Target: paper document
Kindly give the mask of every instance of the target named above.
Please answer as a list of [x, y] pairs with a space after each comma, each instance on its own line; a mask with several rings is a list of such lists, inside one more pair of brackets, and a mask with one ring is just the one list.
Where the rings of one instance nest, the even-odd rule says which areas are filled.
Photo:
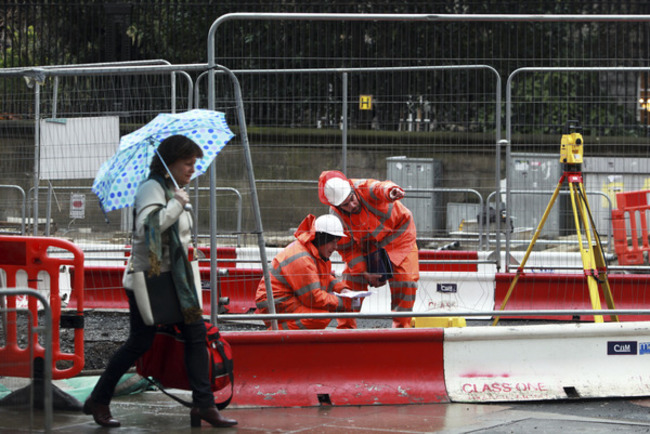
[[362, 298], [374, 294], [374, 292], [372, 291], [356, 291], [350, 290], [346, 288], [341, 291], [338, 295], [345, 298], [349, 298], [353, 299], [358, 298]]

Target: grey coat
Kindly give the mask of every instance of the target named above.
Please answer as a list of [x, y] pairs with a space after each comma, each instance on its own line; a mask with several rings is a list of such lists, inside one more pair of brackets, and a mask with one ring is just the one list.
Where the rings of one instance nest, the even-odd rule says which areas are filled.
[[[133, 271], [148, 271], [150, 267], [147, 247], [145, 243], [144, 230], [144, 223], [148, 215], [160, 206], [164, 207], [159, 214], [161, 233], [166, 230], [178, 220], [179, 237], [187, 255], [189, 245], [191, 241], [192, 219], [190, 212], [183, 210], [183, 206], [174, 197], [166, 202], [164, 191], [157, 181], [149, 179], [139, 186], [135, 201], [136, 213], [136, 226], [133, 234], [132, 253], [124, 273], [131, 271], [131, 264]], [[170, 271], [169, 246], [163, 242], [163, 252], [161, 260], [161, 272]], [[128, 290], [128, 277], [125, 281], [125, 286]]]

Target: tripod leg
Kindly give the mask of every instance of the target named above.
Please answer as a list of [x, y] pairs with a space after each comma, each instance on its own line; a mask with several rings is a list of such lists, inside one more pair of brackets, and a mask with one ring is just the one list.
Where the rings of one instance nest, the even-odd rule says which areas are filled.
[[[615, 309], [615, 307], [612, 293], [608, 278], [606, 263], [602, 251], [602, 247], [597, 237], [596, 238], [596, 244], [594, 247], [594, 251], [599, 280], [601, 285], [606, 303], [609, 309]], [[617, 322], [619, 322], [618, 315], [610, 315], [610, 320]]]
[[[560, 179], [547, 206], [540, 222], [537, 227], [533, 237], [518, 268], [515, 276], [509, 287], [508, 291], [501, 305], [500, 310], [504, 310], [507, 303], [516, 285], [526, 263], [542, 230], [547, 219], [560, 191], [562, 184], [566, 176], [563, 174]], [[496, 326], [498, 324], [500, 317], [498, 316], [494, 318], [492, 326]]]
[[[583, 270], [587, 280], [588, 290], [593, 310], [600, 310], [601, 308], [598, 284], [596, 277], [595, 260], [593, 251], [591, 248], [591, 240], [590, 227], [585, 218], [587, 213], [585, 204], [580, 193], [582, 193], [581, 184], [579, 183], [570, 182], [569, 185], [577, 237], [583, 265]], [[603, 322], [603, 315], [594, 315], [594, 322]], [[581, 227], [585, 230], [586, 244], [582, 238]]]
[[[589, 221], [592, 232], [593, 230], [594, 240], [590, 244], [592, 247], [594, 264], [596, 269], [596, 277], [601, 286], [605, 301], [609, 309], [615, 309], [615, 307], [612, 293], [608, 278], [607, 264], [604, 256], [601, 242], [593, 220], [589, 204], [587, 200], [583, 185], [580, 183], [580, 189]], [[617, 322], [619, 321], [618, 315], [610, 315], [610, 320]]]

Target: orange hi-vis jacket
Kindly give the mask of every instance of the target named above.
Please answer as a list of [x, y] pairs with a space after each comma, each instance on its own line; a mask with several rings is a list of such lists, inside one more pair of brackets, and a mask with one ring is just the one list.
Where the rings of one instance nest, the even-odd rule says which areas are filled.
[[[363, 270], [365, 270], [364, 256], [380, 247], [385, 248], [392, 263], [399, 266], [412, 251], [416, 242], [416, 228], [411, 211], [398, 200], [394, 202], [389, 196], [390, 190], [399, 186], [391, 181], [380, 181], [373, 179], [350, 179], [351, 186], [362, 206], [361, 212], [357, 214], [348, 214], [335, 207], [330, 207], [340, 217], [348, 237], [341, 240], [338, 245], [337, 249], [350, 268], [359, 270], [360, 263], [364, 263]], [[341, 177], [347, 180], [342, 173], [337, 171], [327, 171], [322, 173], [319, 179], [319, 192], [323, 191], [325, 182], [333, 177]], [[321, 196], [321, 202], [330, 205], [326, 198]]]
[[[294, 235], [297, 239], [276, 255], [273, 260], [270, 277], [276, 313], [308, 312], [323, 312], [350, 311], [350, 305], [331, 292], [340, 292], [344, 287], [343, 283], [338, 280], [332, 275], [331, 262], [320, 257], [318, 250], [311, 241], [315, 238], [314, 223], [315, 219], [314, 215], [308, 215], [300, 225]], [[266, 285], [264, 278], [260, 281], [256, 295], [256, 303], [259, 313], [268, 313]]]

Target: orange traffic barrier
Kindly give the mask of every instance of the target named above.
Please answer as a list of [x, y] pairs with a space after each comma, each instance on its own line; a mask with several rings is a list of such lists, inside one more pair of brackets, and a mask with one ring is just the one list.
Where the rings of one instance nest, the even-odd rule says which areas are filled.
[[445, 385], [443, 354], [443, 328], [417, 329], [331, 330], [262, 331], [254, 332], [222, 332], [232, 347], [234, 361], [235, 389], [232, 404], [239, 406], [286, 407], [299, 406], [410, 404], [449, 402]]
[[643, 190], [639, 191], [616, 193], [617, 209], [612, 210], [612, 218], [614, 246], [620, 265], [640, 265], [644, 264], [644, 252], [650, 251], [650, 245], [648, 241], [648, 231], [647, 214], [650, 209], [648, 202], [648, 197], [650, 190]]
[[[82, 250], [67, 240], [45, 237], [0, 236], [0, 267], [6, 278], [6, 288], [25, 287], [41, 291], [49, 291], [49, 302], [52, 319], [51, 329], [52, 343], [52, 379], [63, 379], [72, 377], [80, 373], [84, 365], [83, 318], [83, 301], [84, 273], [77, 273], [71, 283], [73, 288], [77, 290], [76, 312], [71, 315], [62, 315], [59, 279], [61, 267], [73, 267], [78, 270], [84, 270], [84, 255]], [[14, 294], [3, 297], [7, 309], [5, 325], [5, 345], [0, 348], [0, 375], [29, 378], [34, 374], [31, 370], [32, 360], [44, 358], [44, 351], [37, 336], [29, 340], [30, 345], [25, 346], [18, 335], [16, 309], [20, 301]], [[74, 329], [73, 352], [66, 352], [61, 347], [61, 327]], [[26, 303], [34, 326], [38, 325], [38, 303], [35, 297], [28, 297]]]

